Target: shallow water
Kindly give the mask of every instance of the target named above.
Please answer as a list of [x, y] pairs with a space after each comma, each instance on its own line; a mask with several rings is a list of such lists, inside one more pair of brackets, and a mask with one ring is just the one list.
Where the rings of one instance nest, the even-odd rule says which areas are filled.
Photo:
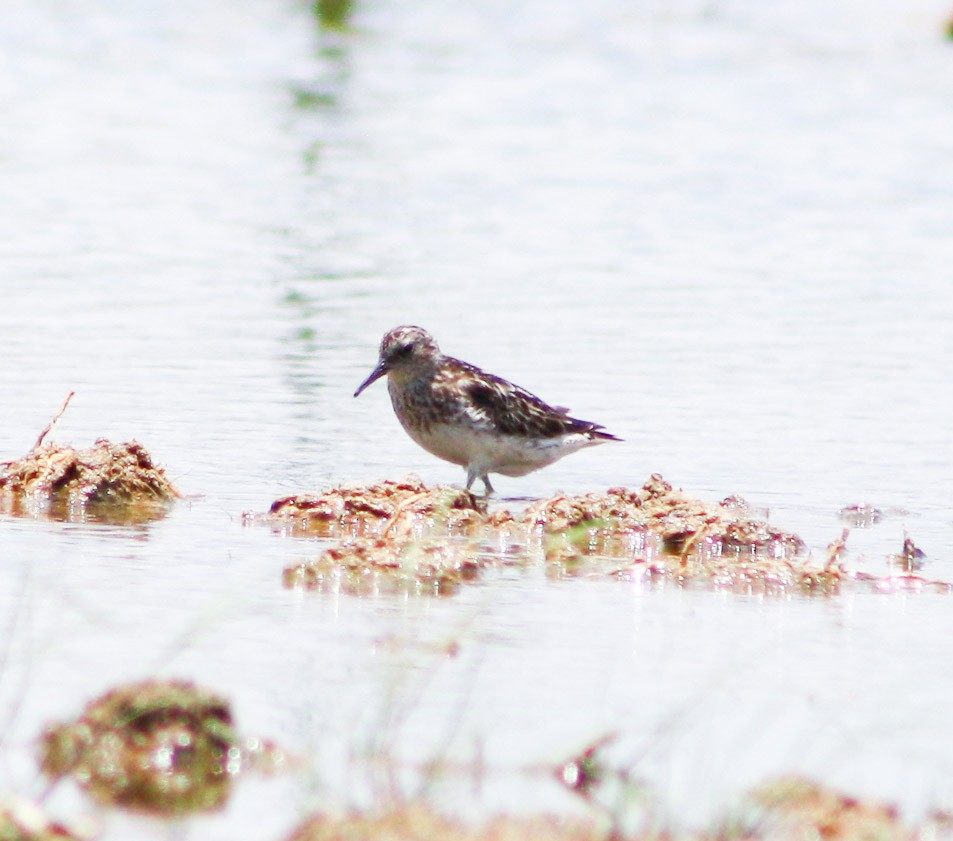
[[[374, 364], [379, 335], [398, 322], [426, 325], [446, 349], [606, 425], [627, 442], [583, 452], [530, 477], [495, 481], [504, 498], [641, 484], [653, 471], [707, 500], [738, 493], [820, 551], [842, 531], [837, 509], [863, 500], [886, 512], [882, 524], [850, 535], [851, 565], [881, 574], [907, 531], [928, 554], [925, 576], [953, 580], [951, 327], [953, 46], [941, 37], [944, 3], [625, 3], [613, 0], [556, 10], [550, 4], [362, 3], [350, 34], [320, 34], [305, 5], [275, 2], [70, 5], [12, 0], [0, 12], [0, 98], [2, 329], [0, 459], [24, 454], [70, 389], [77, 393], [55, 436], [82, 446], [99, 437], [140, 439], [189, 497], [165, 519], [140, 528], [1, 519], [0, 791], [40, 793], [31, 744], [44, 721], [76, 715], [83, 702], [119, 682], [155, 674], [191, 677], [233, 698], [240, 727], [303, 752], [304, 769], [284, 779], [243, 782], [224, 814], [165, 826], [102, 811], [107, 837], [278, 838], [311, 807], [362, 800], [382, 783], [366, 756], [385, 753], [416, 761], [446, 754], [465, 766], [437, 793], [477, 816], [501, 809], [584, 811], [540, 769], [613, 732], [612, 758], [647, 779], [674, 823], [703, 821], [771, 773], [801, 770], [856, 793], [882, 794], [913, 813], [953, 801], [949, 597], [921, 594], [767, 598], [511, 574], [445, 600], [360, 599], [281, 590], [280, 569], [319, 547], [240, 524], [242, 511], [265, 509], [275, 497], [337, 482], [418, 474], [430, 482], [460, 482], [461, 472], [422, 453], [398, 429], [381, 384], [354, 401], [350, 394]], [[63, 785], [49, 803], [61, 815], [93, 811]]]

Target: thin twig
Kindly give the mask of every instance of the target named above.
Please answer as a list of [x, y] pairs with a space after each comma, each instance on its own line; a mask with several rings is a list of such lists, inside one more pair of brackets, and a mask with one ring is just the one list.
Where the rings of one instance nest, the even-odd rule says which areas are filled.
[[47, 435], [51, 433], [65, 412], [75, 392], [71, 391], [67, 396], [59, 410], [53, 417], [48, 425], [42, 431], [33, 447], [33, 451], [39, 449]]

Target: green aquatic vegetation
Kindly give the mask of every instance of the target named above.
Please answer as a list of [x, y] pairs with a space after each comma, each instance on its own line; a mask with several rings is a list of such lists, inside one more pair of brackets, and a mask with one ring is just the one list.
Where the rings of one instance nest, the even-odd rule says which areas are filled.
[[[314, 89], [302, 86], [295, 86], [291, 90], [295, 106], [300, 109], [308, 110], [334, 107], [337, 103], [337, 97], [333, 93], [323, 90]], [[285, 298], [285, 303], [299, 303], [303, 302], [303, 297], [295, 293], [289, 293]]]
[[342, 30], [347, 28], [354, 6], [353, 0], [315, 0], [313, 8], [315, 16], [323, 28], [335, 30]]

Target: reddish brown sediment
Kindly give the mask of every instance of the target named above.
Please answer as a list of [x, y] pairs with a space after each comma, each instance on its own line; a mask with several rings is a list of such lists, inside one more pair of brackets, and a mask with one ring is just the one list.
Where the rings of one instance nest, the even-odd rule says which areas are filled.
[[673, 487], [658, 474], [654, 474], [639, 490], [622, 487], [611, 488], [603, 494], [590, 494], [578, 497], [557, 496], [534, 504], [523, 514], [522, 523], [540, 527], [549, 534], [565, 532], [591, 521], [601, 522], [606, 530], [614, 534], [648, 532], [661, 539], [663, 552], [684, 556], [707, 540], [723, 554], [766, 553], [773, 557], [792, 557], [804, 551], [805, 545], [800, 537], [772, 526], [765, 521], [747, 517], [747, 505], [737, 497], [730, 497], [720, 504], [707, 503]]
[[412, 476], [400, 481], [385, 481], [371, 485], [352, 484], [333, 488], [321, 494], [299, 494], [276, 500], [263, 519], [297, 534], [340, 537], [349, 536], [403, 535], [415, 527], [424, 524], [441, 528], [447, 533], [468, 533], [490, 522], [485, 501], [464, 490], [446, 486], [428, 487], [418, 478]]
[[110, 511], [120, 520], [128, 515], [133, 519], [160, 515], [180, 494], [146, 449], [136, 441], [116, 443], [100, 438], [87, 450], [54, 443], [41, 443], [22, 458], [0, 465], [0, 512], [19, 515], [46, 514], [56, 517], [66, 517], [68, 513], [92, 510], [107, 517]]
[[319, 494], [290, 496], [277, 500], [265, 515], [246, 515], [246, 522], [264, 522], [295, 535], [339, 539], [315, 557], [286, 568], [284, 585], [312, 589], [332, 589], [361, 594], [386, 591], [444, 594], [455, 592], [460, 585], [481, 580], [487, 569], [515, 565], [543, 565], [550, 576], [575, 575], [606, 576], [761, 592], [796, 590], [813, 593], [836, 593], [845, 577], [842, 562], [813, 563], [801, 537], [750, 515], [747, 503], [735, 496], [715, 504], [698, 500], [654, 474], [641, 488], [613, 487], [604, 492], [577, 496], [559, 495], [527, 505], [516, 513], [456, 487], [429, 487], [416, 477], [367, 485], [345, 485]]

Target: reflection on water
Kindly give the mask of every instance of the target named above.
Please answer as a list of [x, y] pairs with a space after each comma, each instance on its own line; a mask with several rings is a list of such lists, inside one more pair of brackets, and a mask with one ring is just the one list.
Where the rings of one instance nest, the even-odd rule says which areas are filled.
[[56, 437], [82, 447], [101, 437], [144, 440], [188, 498], [144, 530], [0, 517], [2, 789], [30, 793], [40, 787], [27, 745], [47, 719], [62, 718], [112, 685], [164, 671], [197, 679], [233, 700], [249, 728], [303, 751], [308, 770], [234, 799], [201, 837], [279, 836], [297, 822], [309, 785], [319, 800], [341, 802], [369, 788], [367, 756], [384, 742], [393, 757], [479, 757], [491, 769], [478, 796], [445, 793], [462, 811], [578, 809], [563, 790], [508, 771], [565, 757], [611, 732], [614, 764], [635, 766], [678, 819], [705, 818], [742, 788], [778, 771], [800, 771], [919, 810], [953, 798], [944, 710], [952, 696], [947, 597], [905, 593], [801, 601], [640, 588], [638, 582], [548, 581], [540, 569], [488, 580], [449, 603], [286, 592], [280, 570], [315, 553], [295, 541], [240, 525], [241, 512], [334, 482], [420, 475], [429, 483], [457, 481], [456, 469], [422, 453], [400, 431], [384, 392], [351, 399], [385, 329], [416, 322], [442, 338], [445, 350], [595, 418], [627, 440], [609, 457], [593, 451], [500, 486], [501, 495], [537, 497], [642, 484], [654, 471], [708, 501], [738, 494], [819, 553], [842, 532], [839, 510], [864, 503], [884, 516], [847, 536], [847, 563], [883, 575], [908, 536], [925, 554], [924, 576], [953, 579], [949, 426], [951, 329], [950, 44], [941, 37], [945, 7], [846, 4], [618, 3], [577, 6], [371, 2], [355, 6], [346, 31], [321, 30], [309, 4], [170, 4], [148, 10], [93, 2], [78, 15], [59, 4], [13, 1], [0, 10], [0, 51], [18, 71], [0, 84], [3, 258], [0, 460], [26, 452], [62, 394], [77, 392]]
[[109, 503], [101, 504], [72, 501], [68, 499], [60, 499], [52, 501], [31, 499], [13, 500], [0, 504], [0, 513], [7, 516], [81, 524], [98, 524], [131, 527], [127, 534], [133, 533], [137, 527], [141, 527], [153, 520], [161, 519], [168, 514], [172, 506], [168, 504], [157, 505], [152, 503], [119, 506]]

